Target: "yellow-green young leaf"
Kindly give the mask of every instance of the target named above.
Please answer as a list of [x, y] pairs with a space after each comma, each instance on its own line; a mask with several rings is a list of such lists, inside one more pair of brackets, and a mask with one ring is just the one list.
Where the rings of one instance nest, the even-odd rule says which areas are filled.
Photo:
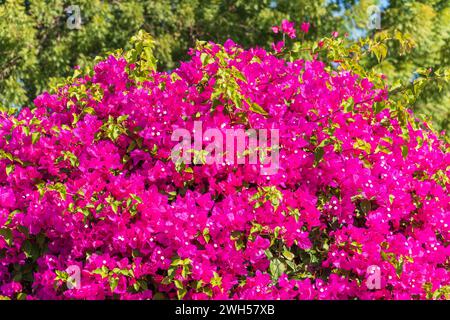
[[187, 293], [187, 289], [183, 289], [185, 288], [178, 290], [177, 292], [177, 296], [179, 300], [182, 300]]
[[379, 63], [387, 56], [388, 49], [386, 45], [382, 43], [376, 43], [375, 45], [371, 47], [371, 50], [375, 55]]
[[91, 107], [87, 107], [83, 109], [84, 112], [88, 114], [94, 115], [95, 113], [95, 109]]
[[345, 112], [353, 112], [354, 110], [354, 100], [353, 98], [349, 98], [349, 99], [343, 102], [343, 105], [342, 103]]
[[114, 292], [114, 291], [117, 287], [119, 282], [119, 279], [115, 277], [111, 277], [109, 280], [109, 283], [111, 291]]
[[375, 151], [375, 153], [377, 153], [382, 152], [386, 154], [390, 154], [393, 152], [390, 149], [385, 146], [384, 146], [380, 144], [381, 145], [378, 145]]
[[209, 62], [211, 57], [210, 56], [210, 55], [204, 52], [200, 55], [201, 62], [203, 66], [207, 65]]
[[9, 153], [5, 152], [5, 151], [0, 149], [0, 159], [7, 159], [11, 161], [14, 161], [14, 157]]
[[220, 287], [222, 283], [222, 277], [220, 277], [218, 273], [214, 272], [213, 271], [214, 276], [211, 280], [211, 284], [214, 288], [214, 286]]
[[20, 294], [19, 292], [16, 298], [18, 300], [26, 300], [27, 296], [27, 294], [26, 294], [22, 292]]
[[72, 166], [77, 167], [79, 164], [78, 158], [73, 153], [69, 151], [65, 151], [64, 153], [63, 151], [64, 156], [64, 160], [69, 160]]
[[112, 207], [113, 212], [117, 214], [118, 210], [118, 203], [115, 201], [114, 200], [111, 204], [111, 209]]
[[79, 115], [77, 113], [73, 113], [72, 115], [73, 117], [72, 126], [75, 126], [79, 120]]
[[22, 129], [23, 132], [27, 137], [30, 133], [30, 128], [25, 126], [23, 126]]
[[10, 164], [6, 166], [6, 173], [9, 177], [10, 173], [14, 170], [14, 164]]
[[358, 138], [357, 137], [356, 142], [355, 142], [353, 147], [356, 149], [362, 150], [366, 152], [368, 154], [370, 154], [371, 150], [371, 146], [370, 143], [367, 142]]
[[234, 68], [233, 71], [233, 75], [238, 79], [244, 82], [247, 82], [247, 80], [243, 74], [238, 70]]
[[284, 250], [283, 252], [283, 256], [287, 258], [289, 260], [293, 260], [295, 256], [294, 254], [287, 250]]
[[389, 197], [389, 201], [391, 205], [393, 204], [395, 197], [394, 195], [390, 194]]
[[129, 115], [125, 114], [126, 115], [122, 115], [117, 118], [117, 122], [120, 123], [121, 123], [128, 119]]
[[392, 145], [393, 141], [391, 137], [384, 137], [380, 139], [384, 141], [385, 141]]
[[377, 102], [376, 101], [373, 105], [373, 109], [375, 114], [378, 114], [379, 113], [387, 107], [385, 103]]
[[187, 277], [190, 272], [189, 266], [185, 265], [182, 267], [182, 271], [181, 274], [183, 278], [187, 278]]
[[181, 280], [175, 279], [177, 280], [174, 280], [175, 287], [179, 289], [183, 289], [184, 287], [184, 286]]
[[402, 145], [404, 146], [401, 146], [402, 151], [402, 155], [405, 159], [408, 155], [409, 150], [408, 147], [406, 145]]
[[32, 138], [32, 144], [35, 144], [40, 138], [40, 132], [34, 132], [31, 134]]
[[209, 243], [211, 237], [210, 237], [209, 233], [209, 229], [207, 228], [205, 228], [202, 233], [205, 241], [207, 243]]
[[268, 115], [268, 112], [262, 108], [262, 107], [255, 103], [252, 103], [250, 106], [250, 110], [253, 112], [266, 116]]
[[285, 271], [286, 270], [286, 266], [278, 259], [275, 259], [271, 260], [269, 269], [272, 276], [273, 280], [277, 280]]

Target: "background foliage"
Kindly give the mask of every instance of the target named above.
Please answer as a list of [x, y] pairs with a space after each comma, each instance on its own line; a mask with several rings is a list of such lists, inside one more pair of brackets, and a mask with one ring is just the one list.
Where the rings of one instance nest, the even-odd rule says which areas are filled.
[[[342, 33], [348, 32], [350, 37], [355, 38], [365, 35], [373, 35], [386, 30], [393, 31], [398, 30], [409, 35], [414, 39], [416, 47], [411, 54], [400, 56], [398, 47], [394, 44], [389, 45], [389, 55], [377, 68], [388, 76], [391, 82], [413, 80], [419, 68], [437, 68], [450, 65], [450, 4], [448, 0], [398, 1], [379, 1], [369, 0], [353, 1], [303, 0], [240, 0], [236, 1], [222, 0], [151, 0], [111, 1], [89, 0], [70, 1], [52, 0], [21, 1], [17, 0], [2, 0], [0, 4], [0, 103], [8, 107], [18, 107], [29, 104], [33, 97], [50, 87], [58, 78], [70, 76], [74, 65], [89, 66], [94, 57], [119, 48], [126, 47], [128, 39], [141, 28], [153, 35], [156, 41], [155, 53], [159, 70], [170, 70], [178, 66], [176, 62], [186, 58], [187, 49], [193, 46], [196, 39], [224, 42], [228, 37], [245, 46], [257, 45], [268, 47], [275, 38], [270, 28], [284, 18], [300, 23], [305, 20], [311, 22], [311, 29], [305, 40], [312, 40], [336, 30]], [[450, 89], [447, 85], [440, 93], [436, 84], [430, 84], [413, 106], [416, 112], [433, 116], [437, 128], [449, 130], [450, 126]], [[382, 7], [381, 30], [367, 30], [368, 7], [375, 4]], [[69, 15], [64, 9], [75, 4], [80, 6], [82, 22], [81, 29], [69, 29], [66, 24]], [[368, 59], [368, 64], [378, 62]]]

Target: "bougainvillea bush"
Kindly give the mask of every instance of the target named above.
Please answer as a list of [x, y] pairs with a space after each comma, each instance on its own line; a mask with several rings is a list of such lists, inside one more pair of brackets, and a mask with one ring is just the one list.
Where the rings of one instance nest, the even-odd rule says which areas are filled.
[[[35, 99], [33, 108], [25, 108], [15, 113], [1, 112], [0, 120], [0, 296], [13, 299], [442, 299], [448, 297], [450, 280], [450, 245], [449, 147], [435, 132], [392, 99], [381, 74], [378, 80], [365, 78], [352, 71], [335, 66], [343, 61], [322, 61], [319, 52], [308, 59], [297, 59], [284, 42], [274, 44], [274, 52], [253, 48], [246, 50], [229, 40], [223, 45], [201, 42], [191, 52], [191, 59], [170, 73], [154, 71], [151, 39], [140, 33], [132, 50], [113, 54], [86, 73], [80, 70], [53, 94], [45, 93]], [[177, 127], [192, 130], [194, 121], [201, 121], [204, 128], [278, 129], [280, 133], [279, 168], [274, 175], [261, 175], [259, 164], [186, 164], [172, 161], [171, 152], [176, 143], [170, 136]], [[314, 51], [327, 50], [340, 41], [337, 33], [316, 44]], [[372, 267], [380, 275], [378, 286], [369, 286]], [[76, 284], [72, 280], [72, 270], [80, 270]]]

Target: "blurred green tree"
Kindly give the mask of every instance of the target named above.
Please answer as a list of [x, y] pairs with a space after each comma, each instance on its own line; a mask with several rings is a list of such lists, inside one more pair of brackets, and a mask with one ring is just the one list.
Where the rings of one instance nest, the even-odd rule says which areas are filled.
[[[432, 73], [440, 68], [450, 67], [450, 0], [425, 0], [421, 1], [401, 0], [378, 1], [372, 0], [361, 0], [346, 9], [345, 16], [347, 25], [351, 25], [355, 29], [365, 30], [370, 34], [375, 35], [383, 31], [393, 31], [397, 30], [409, 35], [415, 42], [415, 48], [410, 55], [398, 55], [398, 47], [390, 47], [388, 58], [384, 60], [378, 68], [383, 73], [387, 75], [391, 83], [398, 81], [412, 81], [420, 70], [429, 69]], [[448, 130], [446, 135], [450, 135], [450, 86], [441, 83], [431, 82], [413, 106], [413, 110], [418, 114], [423, 114], [427, 116], [431, 116], [436, 128]], [[380, 29], [367, 30], [368, 15], [373, 4], [381, 7]]]

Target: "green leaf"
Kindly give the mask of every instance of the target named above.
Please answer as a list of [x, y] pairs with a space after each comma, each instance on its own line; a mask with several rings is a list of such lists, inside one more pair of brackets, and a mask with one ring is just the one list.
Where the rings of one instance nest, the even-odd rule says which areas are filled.
[[289, 260], [287, 260], [285, 261], [288, 266], [294, 271], [298, 270], [297, 269], [297, 268], [294, 262]]
[[247, 82], [247, 80], [243, 74], [238, 70], [234, 68], [233, 69], [233, 75], [240, 80], [244, 82]]
[[371, 202], [369, 200], [365, 199], [361, 202], [361, 208], [363, 213], [366, 214], [371, 211]]
[[25, 253], [26, 257], [29, 258], [32, 256], [32, 245], [30, 241], [29, 240], [25, 240], [22, 244], [21, 250]]
[[177, 296], [179, 300], [182, 300], [187, 293], [187, 289], [183, 289], [185, 288], [178, 290], [177, 292]]
[[171, 266], [179, 266], [183, 265], [183, 260], [179, 259], [181, 258], [177, 258], [173, 260], [171, 264]]
[[393, 204], [395, 197], [394, 195], [390, 194], [389, 197], [389, 201], [391, 205]]
[[111, 277], [109, 280], [109, 283], [111, 291], [114, 292], [114, 291], [117, 287], [119, 282], [119, 279], [115, 277]]
[[375, 45], [371, 47], [371, 50], [375, 55], [379, 63], [387, 56], [388, 49], [386, 45], [383, 43], [376, 43]]
[[386, 104], [381, 102], [376, 102], [373, 104], [373, 108], [375, 115], [379, 113], [386, 108]]
[[362, 150], [369, 154], [371, 153], [371, 145], [370, 143], [358, 138], [357, 137], [356, 141], [353, 146], [356, 149]]
[[400, 257], [400, 259], [396, 261], [395, 266], [397, 276], [400, 278], [400, 277], [403, 272], [404, 261], [402, 257]]
[[404, 145], [401, 146], [402, 152], [402, 156], [405, 158], [407, 158], [408, 154], [409, 151], [408, 146]]
[[27, 294], [22, 292], [20, 293], [18, 293], [16, 299], [19, 300], [26, 300], [27, 296]]
[[217, 272], [213, 272], [214, 276], [215, 277], [211, 278], [211, 284], [214, 288], [214, 286], [221, 287], [222, 283], [222, 276], [221, 278]]
[[13, 171], [15, 167], [14, 164], [10, 164], [6, 166], [6, 174], [9, 176], [12, 171]]
[[209, 232], [209, 228], [205, 228], [202, 233], [205, 241], [206, 243], [210, 243], [209, 242], [211, 238]]
[[286, 266], [278, 259], [273, 259], [272, 261], [271, 259], [269, 270], [270, 268], [270, 272], [274, 281], [278, 280], [279, 277], [285, 272], [286, 268]]
[[77, 167], [79, 164], [78, 157], [77, 159], [76, 155], [69, 151], [64, 151], [63, 154], [63, 159], [65, 160], [69, 160], [71, 164], [73, 167]]
[[55, 273], [57, 276], [56, 275], [55, 280], [61, 280], [66, 281], [69, 275], [68, 274], [66, 271], [56, 270], [55, 269]]
[[155, 292], [157, 293], [153, 294], [153, 296], [152, 300], [167, 300], [167, 298], [165, 294], [160, 292]]
[[30, 132], [30, 128], [25, 126], [23, 126], [22, 129], [23, 133], [27, 136], [29, 136]]
[[289, 260], [293, 260], [295, 257], [295, 255], [289, 251], [288, 250], [284, 250], [283, 252], [283, 256], [287, 258]]
[[34, 132], [31, 134], [32, 140], [32, 144], [35, 144], [40, 138], [40, 134], [41, 136], [40, 132]]
[[127, 114], [123, 114], [125, 115], [122, 115], [117, 118], [117, 122], [120, 123], [121, 123], [128, 119], [129, 115]]
[[175, 287], [178, 289], [184, 289], [184, 286], [181, 280], [175, 279], [177, 280], [174, 280]]
[[202, 52], [200, 56], [200, 59], [203, 66], [207, 65], [208, 64], [210, 59], [210, 55], [205, 52]]
[[349, 100], [344, 101], [342, 105], [344, 109], [344, 111], [348, 113], [351, 112], [353, 113], [355, 104], [354, 103], [354, 99], [352, 98], [347, 99]]
[[104, 278], [108, 277], [109, 271], [107, 267], [105, 266], [100, 267], [102, 268], [98, 268], [92, 271], [93, 274], [97, 274], [101, 276], [103, 278]]
[[0, 229], [0, 235], [3, 236], [4, 239], [6, 243], [10, 246], [12, 245], [13, 241], [13, 237], [12, 230], [8, 228], [4, 228]]
[[314, 154], [315, 159], [314, 164], [314, 166], [317, 166], [323, 158], [324, 154], [324, 149], [323, 147], [319, 147], [315, 149]]
[[181, 274], [183, 278], [187, 278], [188, 274], [190, 274], [190, 270], [189, 265], [183, 265]]
[[255, 103], [253, 103], [250, 105], [250, 109], [251, 111], [256, 113], [259, 114], [266, 116], [268, 115], [268, 112], [262, 108], [262, 107]]

